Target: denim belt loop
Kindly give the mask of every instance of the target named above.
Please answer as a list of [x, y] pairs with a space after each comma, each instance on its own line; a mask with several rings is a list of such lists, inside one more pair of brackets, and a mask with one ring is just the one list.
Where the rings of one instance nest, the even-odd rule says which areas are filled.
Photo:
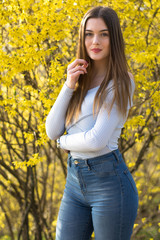
[[111, 152], [114, 154], [114, 155], [118, 163], [120, 162], [119, 159], [119, 158], [115, 150]]
[[69, 158], [69, 167], [71, 167], [71, 158]]
[[91, 168], [88, 162], [88, 158], [87, 160], [85, 160], [86, 165], [88, 166], [88, 170], [91, 170]]
[[71, 159], [72, 157], [69, 152], [68, 157], [68, 162], [70, 168], [71, 166]]

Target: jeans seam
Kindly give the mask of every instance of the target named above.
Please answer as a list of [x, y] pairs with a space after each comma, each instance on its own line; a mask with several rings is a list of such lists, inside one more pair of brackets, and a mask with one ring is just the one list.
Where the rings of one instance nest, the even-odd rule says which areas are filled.
[[[133, 183], [128, 174], [131, 174], [127, 168], [124, 172], [132, 187], [132, 188], [137, 195], [138, 195], [138, 191], [136, 187], [135, 185], [134, 187]], [[134, 184], [136, 185], [136, 183]], [[133, 179], [133, 176], [132, 177]], [[134, 179], [133, 180], [134, 182]]]
[[[87, 228], [85, 232], [84, 230], [84, 234], [82, 236], [82, 240], [85, 240], [85, 236], [87, 232], [88, 228]], [[89, 226], [90, 220], [91, 214], [92, 216], [91, 211], [89, 217], [87, 224], [85, 225]]]
[[86, 185], [84, 181], [83, 180], [82, 174], [81, 173], [81, 169], [79, 168], [77, 172], [78, 180], [80, 185], [81, 191], [84, 197], [84, 193], [86, 192]]
[[115, 168], [115, 172], [118, 178], [120, 185], [121, 193], [121, 197], [120, 212], [120, 229], [119, 238], [120, 236], [119, 240], [124, 240], [120, 238], [123, 236], [122, 235], [122, 231], [123, 225], [122, 227], [123, 223], [123, 215], [122, 217], [123, 209], [123, 194], [122, 189], [123, 185], [122, 187], [122, 182], [120, 177], [116, 170]]
[[[88, 204], [88, 202], [85, 194], [87, 191], [86, 185], [84, 181], [83, 180], [82, 173], [81, 175], [81, 170], [78, 165], [77, 165], [75, 169], [76, 172], [76, 174], [80, 188], [80, 190], [83, 196], [85, 201], [86, 201], [86, 204]], [[76, 170], [77, 167], [79, 169]]]

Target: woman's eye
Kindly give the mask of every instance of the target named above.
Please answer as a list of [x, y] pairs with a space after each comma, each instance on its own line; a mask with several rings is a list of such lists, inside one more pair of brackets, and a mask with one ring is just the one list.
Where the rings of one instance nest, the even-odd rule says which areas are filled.
[[[90, 37], [94, 36], [94, 33], [85, 33], [86, 38], [87, 37]], [[107, 33], [101, 33], [100, 36], [104, 37], [108, 37], [110, 35]]]
[[86, 33], [85, 36], [92, 36], [92, 33]]
[[104, 37], [106, 37], [110, 35], [107, 33], [104, 33], [100, 34]]

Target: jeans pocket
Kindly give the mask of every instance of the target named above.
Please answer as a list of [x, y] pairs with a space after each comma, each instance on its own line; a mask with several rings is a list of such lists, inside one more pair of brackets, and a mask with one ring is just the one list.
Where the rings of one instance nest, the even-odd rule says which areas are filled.
[[124, 171], [124, 172], [132, 186], [133, 189], [138, 196], [138, 191], [136, 185], [136, 184], [129, 170], [127, 169], [125, 170]]
[[116, 175], [115, 171], [114, 170], [113, 162], [107, 162], [103, 161], [105, 162], [98, 163], [91, 166], [90, 169], [94, 174], [95, 175], [99, 177], [103, 177]]

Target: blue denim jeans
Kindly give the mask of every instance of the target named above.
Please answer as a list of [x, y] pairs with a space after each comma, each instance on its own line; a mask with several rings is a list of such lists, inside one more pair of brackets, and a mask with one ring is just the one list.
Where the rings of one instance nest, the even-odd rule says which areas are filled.
[[134, 180], [125, 163], [118, 149], [107, 154], [97, 157], [84, 160], [80, 159], [73, 159], [69, 154], [67, 162], [67, 169], [68, 169], [65, 189], [64, 192], [59, 211], [56, 230], [56, 240], [89, 240], [93, 231], [94, 231], [96, 240], [129, 240], [131, 237], [133, 226], [137, 215], [138, 203], [138, 192]]

